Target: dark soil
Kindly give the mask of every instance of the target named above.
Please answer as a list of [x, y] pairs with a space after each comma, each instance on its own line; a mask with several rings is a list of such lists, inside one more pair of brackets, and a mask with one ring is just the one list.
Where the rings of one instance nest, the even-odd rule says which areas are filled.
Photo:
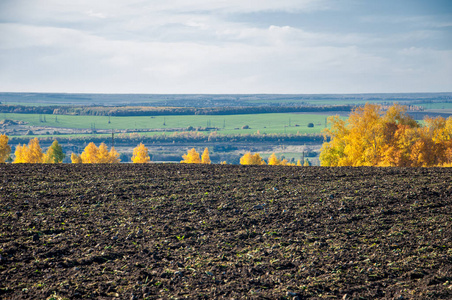
[[185, 299], [376, 299], [452, 299], [452, 168], [343, 168], [206, 165], [164, 164], [140, 165], [14, 165], [0, 165], [0, 299], [7, 299]]

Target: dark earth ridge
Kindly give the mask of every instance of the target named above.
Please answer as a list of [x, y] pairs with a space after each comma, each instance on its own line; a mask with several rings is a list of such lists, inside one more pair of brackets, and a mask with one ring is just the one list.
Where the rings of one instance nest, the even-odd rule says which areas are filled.
[[295, 299], [452, 299], [452, 168], [347, 168], [162, 164], [137, 165], [3, 164], [0, 168], [0, 299]]

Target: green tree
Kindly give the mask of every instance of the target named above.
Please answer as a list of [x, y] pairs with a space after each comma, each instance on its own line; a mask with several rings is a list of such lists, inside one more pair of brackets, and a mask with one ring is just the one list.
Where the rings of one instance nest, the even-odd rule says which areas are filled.
[[0, 163], [5, 163], [8, 159], [11, 152], [11, 148], [8, 144], [8, 140], [9, 140], [8, 136], [7, 136], [3, 134], [1, 135], [0, 136]]
[[45, 155], [44, 156], [44, 162], [47, 163], [62, 163], [62, 162], [65, 157], [65, 155], [62, 148], [57, 141], [56, 139], [48, 149]]

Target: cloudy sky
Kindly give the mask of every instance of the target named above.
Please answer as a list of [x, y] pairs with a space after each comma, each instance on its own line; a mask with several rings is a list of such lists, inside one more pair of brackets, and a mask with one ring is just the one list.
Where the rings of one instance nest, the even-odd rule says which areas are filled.
[[76, 92], [115, 93], [354, 93], [387, 92], [452, 92], [452, 0], [182, 0], [0, 0], [0, 92]]

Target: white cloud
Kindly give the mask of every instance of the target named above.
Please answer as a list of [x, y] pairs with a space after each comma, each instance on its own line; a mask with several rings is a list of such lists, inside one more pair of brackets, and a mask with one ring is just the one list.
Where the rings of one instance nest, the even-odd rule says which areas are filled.
[[[294, 25], [270, 24], [263, 26], [235, 21], [229, 16], [239, 13], [256, 13], [273, 11], [297, 13], [331, 9], [331, 1], [298, 0], [222, 1], [156, 1], [134, 0], [64, 1], [60, 0], [10, 1], [4, 0], [0, 12], [0, 73], [0, 91], [22, 91], [176, 93], [306, 93], [400, 91], [423, 91], [444, 90], [452, 80], [451, 69], [452, 52], [426, 48], [410, 48], [412, 42], [431, 39], [433, 35], [428, 29], [394, 34], [323, 31]], [[404, 46], [395, 48], [396, 43]]]

